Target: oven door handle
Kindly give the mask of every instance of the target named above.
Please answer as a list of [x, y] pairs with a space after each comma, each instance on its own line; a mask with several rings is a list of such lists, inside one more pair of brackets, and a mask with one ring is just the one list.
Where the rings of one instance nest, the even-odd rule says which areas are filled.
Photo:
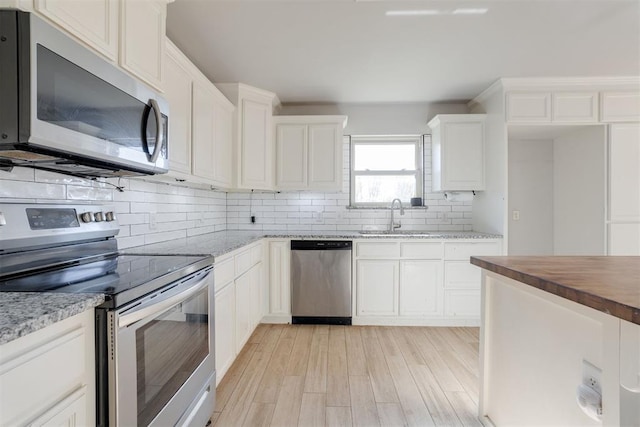
[[199, 280], [195, 284], [189, 285], [188, 289], [173, 292], [169, 291], [166, 295], [160, 295], [133, 308], [125, 314], [121, 314], [118, 319], [118, 327], [123, 328], [149, 317], [160, 313], [200, 292], [208, 286], [209, 276], [213, 273], [209, 271]]

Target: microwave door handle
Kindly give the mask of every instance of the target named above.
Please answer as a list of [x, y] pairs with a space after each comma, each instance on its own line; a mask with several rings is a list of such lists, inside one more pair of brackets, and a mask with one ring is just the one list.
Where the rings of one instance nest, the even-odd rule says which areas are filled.
[[155, 99], [150, 99], [151, 108], [154, 112], [155, 117], [156, 121], [156, 142], [153, 153], [148, 153], [148, 145], [146, 145], [147, 154], [150, 156], [150, 162], [154, 164], [157, 160], [165, 142], [164, 139], [164, 134], [162, 131], [162, 117], [160, 109], [158, 104]]
[[208, 272], [202, 279], [188, 287], [187, 289], [177, 293], [164, 296], [160, 296], [152, 299], [119, 316], [118, 323], [118, 328], [123, 328], [151, 316], [158, 314], [198, 293], [204, 289], [209, 285], [208, 281], [209, 277], [212, 273]]

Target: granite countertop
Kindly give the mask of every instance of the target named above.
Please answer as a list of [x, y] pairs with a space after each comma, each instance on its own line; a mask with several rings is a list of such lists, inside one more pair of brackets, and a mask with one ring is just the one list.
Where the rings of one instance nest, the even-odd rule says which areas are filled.
[[397, 234], [384, 234], [384, 232], [367, 232], [363, 234], [357, 231], [310, 231], [306, 232], [286, 231], [221, 231], [176, 240], [129, 248], [122, 252], [129, 254], [165, 254], [198, 255], [211, 255], [218, 257], [263, 238], [327, 239], [435, 239], [498, 239], [503, 237], [499, 235], [474, 232], [425, 232], [415, 231], [414, 233], [405, 231]]
[[482, 268], [553, 294], [633, 323], [640, 324], [640, 257], [572, 256], [520, 256], [518, 257], [471, 257], [471, 263]]
[[104, 302], [104, 296], [100, 294], [77, 294], [20, 292], [0, 292], [0, 345], [4, 344], [65, 319], [93, 308]]

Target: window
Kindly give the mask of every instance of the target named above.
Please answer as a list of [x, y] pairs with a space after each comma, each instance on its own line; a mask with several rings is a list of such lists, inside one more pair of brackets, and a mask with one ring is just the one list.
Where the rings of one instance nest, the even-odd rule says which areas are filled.
[[409, 204], [412, 197], [421, 197], [423, 176], [422, 169], [422, 145], [420, 136], [352, 136], [351, 141], [351, 206], [367, 207], [388, 206], [394, 198], [398, 198], [404, 203]]

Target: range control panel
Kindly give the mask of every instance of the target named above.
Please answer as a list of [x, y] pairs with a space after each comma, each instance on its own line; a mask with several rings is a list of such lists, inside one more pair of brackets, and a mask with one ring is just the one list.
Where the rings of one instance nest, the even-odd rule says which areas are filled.
[[85, 239], [112, 237], [119, 233], [119, 226], [115, 212], [112, 207], [99, 205], [66, 205], [6, 203], [0, 205], [0, 246], [4, 248], [23, 245], [30, 246], [41, 240], [43, 244], [53, 240], [57, 242], [64, 242]]

